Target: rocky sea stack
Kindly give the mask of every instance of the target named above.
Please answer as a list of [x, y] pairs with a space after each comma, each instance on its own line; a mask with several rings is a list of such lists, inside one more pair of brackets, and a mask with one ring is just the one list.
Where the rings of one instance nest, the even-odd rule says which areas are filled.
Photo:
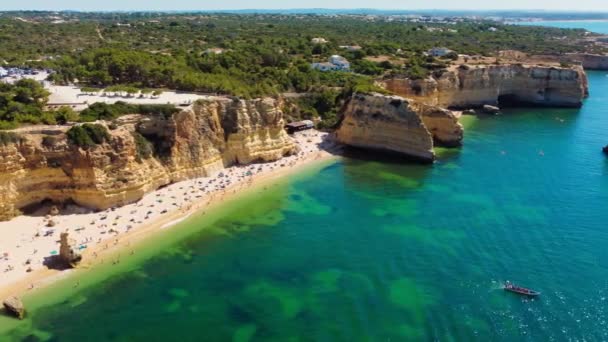
[[336, 138], [338, 142], [355, 147], [396, 153], [428, 162], [433, 161], [435, 156], [433, 149], [435, 143], [452, 146], [460, 145], [463, 137], [463, 129], [454, 113], [448, 110], [415, 102], [398, 96], [390, 96], [375, 93], [371, 94], [354, 94], [348, 101], [342, 114], [342, 118], [336, 133]]
[[25, 316], [25, 309], [24, 305], [21, 300], [17, 297], [12, 296], [8, 298], [3, 301], [3, 305], [6, 311], [11, 315], [19, 319], [23, 319]]
[[61, 262], [65, 265], [73, 268], [77, 266], [81, 261], [82, 257], [78, 249], [78, 245], [76, 240], [69, 238], [69, 232], [63, 232], [60, 236], [60, 245], [59, 258]]

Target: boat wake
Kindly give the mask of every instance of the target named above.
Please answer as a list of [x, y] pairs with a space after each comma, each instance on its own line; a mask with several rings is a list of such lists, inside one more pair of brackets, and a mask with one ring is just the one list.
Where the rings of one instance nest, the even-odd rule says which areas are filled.
[[493, 280], [492, 283], [491, 288], [490, 286], [490, 291], [503, 290], [505, 286], [506, 282], [502, 281], [497, 281]]

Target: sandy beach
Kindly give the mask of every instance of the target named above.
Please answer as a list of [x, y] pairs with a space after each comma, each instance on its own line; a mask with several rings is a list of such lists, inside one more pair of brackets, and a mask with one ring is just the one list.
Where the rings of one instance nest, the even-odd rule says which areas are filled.
[[[0, 299], [14, 295], [21, 296], [29, 292], [35, 291], [73, 271], [62, 271], [50, 269], [45, 265], [45, 259], [59, 252], [59, 234], [68, 230], [71, 238], [76, 240], [83, 256], [83, 262], [77, 267], [89, 269], [100, 263], [107, 262], [119, 263], [120, 259], [113, 256], [117, 250], [125, 258], [136, 252], [136, 244], [158, 231], [169, 229], [195, 213], [204, 215], [206, 211], [245, 190], [283, 176], [313, 162], [334, 158], [340, 151], [340, 147], [333, 144], [326, 133], [311, 130], [297, 133], [293, 136], [300, 147], [299, 153], [274, 162], [235, 166], [225, 169], [210, 177], [192, 179], [172, 184], [147, 194], [140, 201], [121, 207], [98, 212], [72, 205], [62, 209], [58, 215], [48, 217], [49, 207], [40, 208], [35, 214], [19, 216], [8, 222], [0, 222], [0, 233], [3, 237], [0, 243]], [[49, 220], [54, 220], [55, 226], [49, 227]]]

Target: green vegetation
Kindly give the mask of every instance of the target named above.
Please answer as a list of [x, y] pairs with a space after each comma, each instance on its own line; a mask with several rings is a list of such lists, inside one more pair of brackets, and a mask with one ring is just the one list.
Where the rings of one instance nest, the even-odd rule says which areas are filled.
[[288, 115], [292, 116], [291, 120], [313, 119], [320, 118], [321, 120], [317, 128], [330, 128], [334, 126], [338, 119], [338, 111], [340, 106], [341, 94], [339, 91], [328, 89], [325, 90], [306, 96], [297, 99], [295, 103], [297, 111], [293, 113], [288, 113]]
[[42, 145], [48, 148], [52, 148], [53, 147], [60, 141], [59, 137], [50, 135], [47, 135], [42, 138]]
[[377, 86], [369, 79], [358, 79], [347, 83], [341, 90], [333, 88], [326, 88], [296, 99], [294, 102], [295, 107], [293, 111], [285, 113], [291, 121], [307, 119], [320, 119], [317, 128], [322, 129], [332, 129], [338, 122], [339, 118], [338, 114], [342, 105], [354, 93], [377, 93], [388, 94], [386, 90]]
[[152, 143], [147, 140], [144, 136], [137, 132], [133, 132], [133, 135], [136, 146], [136, 156], [138, 161], [149, 158], [153, 155], [154, 149]]
[[13, 129], [24, 123], [35, 124], [65, 124], [71, 122], [92, 122], [98, 120], [112, 120], [126, 114], [137, 114], [161, 116], [166, 118], [181, 110], [173, 105], [165, 104], [156, 104], [134, 105], [119, 101], [114, 104], [98, 103], [93, 104], [79, 114], [68, 106], [63, 106], [57, 109], [48, 111], [43, 110], [47, 100], [48, 92], [36, 81], [24, 79], [17, 82], [13, 85], [0, 83], [0, 130]]
[[27, 79], [17, 81], [14, 85], [4, 83], [0, 83], [0, 129], [7, 129], [16, 127], [20, 123], [38, 123], [52, 121], [50, 115], [43, 115], [43, 108], [49, 93], [43, 88], [41, 84], [35, 81]]
[[[57, 14], [35, 12], [18, 14], [32, 22], [16, 20], [9, 15], [0, 17], [0, 41], [3, 47], [0, 57], [12, 65], [46, 66], [57, 71], [52, 77], [55, 82], [66, 83], [77, 80], [85, 86], [105, 87], [107, 91], [115, 91], [132, 95], [138, 93], [138, 89], [163, 88], [233, 95], [247, 98], [289, 92], [314, 92], [327, 87], [341, 87], [362, 75], [377, 76], [390, 72], [421, 78], [433, 73], [457, 55], [448, 55], [444, 62], [422, 60], [421, 53], [433, 47], [443, 46], [465, 54], [493, 55], [500, 49], [514, 49], [530, 53], [553, 54], [584, 50], [593, 51], [601, 48], [586, 40], [584, 30], [514, 26], [482, 21], [466, 21], [454, 24], [427, 24], [381, 20], [367, 21], [355, 16], [328, 16], [245, 15], [188, 13], [180, 14], [145, 13], [60, 13], [66, 23], [51, 24]], [[357, 75], [340, 72], [323, 73], [310, 68], [310, 62], [324, 61], [333, 54], [343, 55], [350, 60]], [[365, 57], [384, 56], [400, 59], [399, 64], [388, 61], [377, 63]], [[348, 52], [339, 46], [359, 44], [364, 49]], [[311, 37], [327, 38], [328, 44], [311, 44]], [[208, 52], [217, 47], [221, 53]], [[499, 28], [494, 33], [489, 27]]]
[[71, 107], [67, 106], [63, 106], [52, 112], [54, 117], [57, 124], [65, 124], [69, 122], [75, 122], [79, 121], [79, 114], [72, 109]]
[[[154, 13], [58, 13], [33, 12], [18, 14], [21, 19], [15, 20], [16, 14], [6, 13], [0, 17], [0, 61], [13, 66], [45, 67], [53, 69], [50, 79], [60, 84], [78, 83], [84, 93], [106, 92], [129, 96], [159, 96], [164, 88], [249, 98], [293, 92], [310, 94], [302, 104], [302, 115], [321, 117], [323, 126], [332, 124], [340, 101], [353, 92], [383, 92], [373, 84], [373, 79], [388, 75], [401, 75], [414, 79], [441, 75], [458, 54], [453, 53], [441, 59], [425, 56], [424, 52], [433, 47], [446, 47], [463, 54], [491, 56], [500, 50], [511, 49], [530, 53], [555, 55], [576, 51], [603, 52], [603, 48], [590, 42], [584, 30], [502, 25], [496, 22], [467, 20], [451, 24], [430, 23], [426, 24], [378, 18], [372, 21], [355, 16], [287, 15], [245, 15], [188, 13], [176, 14]], [[0, 129], [11, 129], [22, 123], [41, 123], [52, 124], [78, 121], [113, 120], [122, 115], [132, 113], [167, 116], [179, 110], [172, 106], [137, 106], [119, 102], [113, 105], [96, 103], [79, 115], [66, 108], [44, 113], [43, 108], [48, 94], [35, 81], [20, 81], [13, 85], [0, 85]], [[320, 72], [311, 68], [311, 62], [325, 61], [336, 53], [350, 60], [353, 72]], [[328, 97], [328, 91], [340, 93], [331, 111], [316, 101]], [[361, 45], [361, 50], [348, 51], [340, 45]], [[312, 37], [324, 37], [327, 44], [312, 44]], [[65, 23], [53, 24], [57, 16], [61, 16]]]
[[105, 126], [98, 124], [84, 124], [75, 126], [69, 129], [66, 134], [70, 143], [75, 145], [79, 147], [87, 149], [103, 143], [110, 140], [110, 135]]
[[0, 145], [5, 146], [12, 143], [16, 143], [20, 141], [22, 137], [15, 133], [11, 132], [6, 132], [0, 131]]
[[83, 87], [79, 89], [82, 91], [80, 92], [87, 93], [96, 93], [100, 91], [102, 89], [90, 87]]
[[390, 92], [385, 89], [380, 87], [376, 85], [372, 82], [364, 82], [358, 81], [350, 84], [344, 88], [342, 95], [344, 97], [350, 97], [354, 93], [362, 93], [367, 94], [371, 93], [390, 94]]
[[113, 120], [125, 114], [137, 114], [161, 116], [166, 118], [179, 111], [179, 109], [172, 105], [167, 105], [163, 104], [159, 105], [138, 105], [130, 104], [120, 101], [119, 101], [114, 104], [98, 103], [93, 104], [80, 113], [80, 120], [83, 122], [92, 122], [98, 120]]

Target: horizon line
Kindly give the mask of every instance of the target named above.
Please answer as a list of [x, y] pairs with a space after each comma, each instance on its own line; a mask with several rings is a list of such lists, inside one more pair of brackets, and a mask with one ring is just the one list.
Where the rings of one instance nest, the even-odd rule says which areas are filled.
[[527, 9], [517, 8], [503, 9], [499, 8], [491, 9], [470, 9], [466, 8], [462, 9], [444, 8], [408, 9], [384, 8], [370, 8], [366, 7], [352, 8], [337, 8], [313, 7], [309, 8], [303, 7], [298, 7], [294, 8], [248, 8], [226, 9], [177, 9], [173, 10], [151, 9], [107, 9], [91, 10], [71, 9], [67, 8], [63, 9], [12, 9], [8, 10], [0, 9], [1, 13], [20, 12], [70, 12], [91, 13], [132, 12], [130, 13], [145, 12], [170, 13], [189, 12], [212, 12], [219, 13], [224, 12], [253, 11], [317, 11], [321, 10], [326, 11], [377, 11], [400, 12], [406, 12], [411, 13], [433, 11], [460, 12], [482, 13], [485, 12], [534, 12], [557, 13], [578, 13], [603, 14], [608, 14], [608, 9], [599, 11], [591, 9]]

